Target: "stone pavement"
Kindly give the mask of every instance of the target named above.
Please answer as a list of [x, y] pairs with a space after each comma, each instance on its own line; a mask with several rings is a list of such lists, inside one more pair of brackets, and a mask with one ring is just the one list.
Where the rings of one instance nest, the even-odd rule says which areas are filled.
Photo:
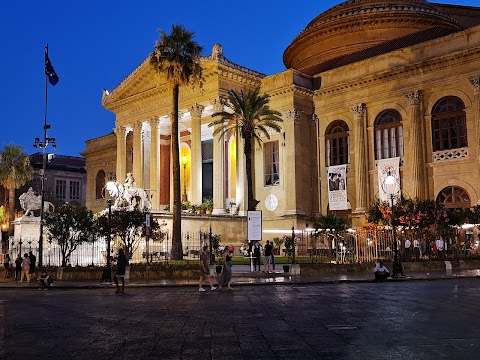
[[[261, 272], [251, 272], [249, 266], [245, 265], [234, 265], [232, 268], [234, 286], [250, 285], [262, 285], [317, 284], [354, 283], [373, 282], [373, 273], [335, 274], [301, 275], [292, 275], [283, 272], [281, 265], [279, 265], [274, 273], [268, 274]], [[404, 281], [460, 279], [463, 278], [476, 278], [480, 277], [480, 269], [471, 269], [467, 270], [455, 270], [452, 272], [441, 271], [419, 272], [406, 273], [404, 277], [400, 277], [395, 279], [389, 278], [386, 282]], [[126, 287], [165, 287], [198, 286], [198, 278], [190, 278], [186, 279], [170, 279], [132, 280], [126, 282]], [[77, 289], [89, 289], [102, 288], [114, 286], [110, 283], [101, 283], [98, 281], [66, 281], [56, 280], [53, 285], [54, 288]], [[4, 279], [3, 276], [0, 280], [0, 288], [6, 288], [27, 289], [39, 286], [35, 281], [19, 283], [11, 279]]]

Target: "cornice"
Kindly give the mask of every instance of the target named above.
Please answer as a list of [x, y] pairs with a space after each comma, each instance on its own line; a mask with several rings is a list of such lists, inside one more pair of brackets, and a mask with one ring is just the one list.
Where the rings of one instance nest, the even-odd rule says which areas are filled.
[[292, 95], [302, 95], [311, 98], [313, 98], [315, 91], [293, 84], [290, 85], [286, 86], [266, 92], [268, 93], [268, 94], [272, 99], [276, 97], [282, 97]]
[[[354, 91], [365, 87], [366, 86], [370, 87], [389, 82], [397, 79], [406, 78], [412, 78], [423, 75], [426, 73], [433, 72], [447, 68], [456, 67], [463, 64], [480, 60], [480, 48], [474, 48], [436, 58], [424, 61], [420, 61], [416, 63], [391, 70], [389, 70], [369, 76], [365, 76], [360, 79], [354, 79], [350, 81], [328, 87], [315, 91], [315, 97], [319, 97], [327, 95], [332, 95], [336, 93], [342, 93], [348, 91]], [[372, 61], [370, 59], [365, 61]]]

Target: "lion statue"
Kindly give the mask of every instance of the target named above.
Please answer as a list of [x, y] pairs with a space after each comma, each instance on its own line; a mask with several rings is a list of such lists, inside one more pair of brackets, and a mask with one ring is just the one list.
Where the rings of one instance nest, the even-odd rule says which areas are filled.
[[133, 207], [132, 200], [136, 199], [138, 205], [140, 200], [143, 208], [150, 210], [151, 208], [151, 203], [148, 195], [144, 189], [135, 187], [132, 187], [127, 184], [122, 184], [113, 181], [109, 181], [106, 185], [106, 189], [111, 197], [115, 199], [113, 206], [115, 208], [125, 207], [124, 204], [125, 202], [129, 208]]
[[[36, 195], [31, 186], [27, 192], [22, 194], [19, 198], [21, 207], [25, 211], [24, 216], [28, 216], [34, 213], [32, 211], [41, 210], [41, 195]], [[53, 212], [55, 208], [52, 202], [44, 201], [44, 212]]]

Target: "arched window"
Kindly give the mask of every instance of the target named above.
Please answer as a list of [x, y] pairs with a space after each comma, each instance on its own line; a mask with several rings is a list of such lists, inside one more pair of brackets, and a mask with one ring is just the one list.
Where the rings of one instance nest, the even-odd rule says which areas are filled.
[[432, 135], [433, 151], [439, 151], [467, 147], [467, 138], [466, 121], [465, 106], [461, 99], [454, 97], [445, 97], [438, 101], [432, 109]]
[[347, 124], [344, 121], [338, 120], [329, 125], [326, 131], [326, 160], [327, 166], [341, 165], [350, 163], [350, 158], [349, 129]]
[[97, 173], [96, 182], [96, 199], [102, 199], [103, 197], [103, 191], [105, 184], [105, 178], [106, 176], [104, 171], [102, 170], [101, 170]]
[[375, 121], [375, 158], [376, 160], [403, 156], [404, 152], [403, 133], [402, 119], [399, 112], [395, 110], [390, 109], [382, 112], [378, 115]]
[[437, 204], [442, 204], [446, 208], [458, 208], [456, 209], [465, 208], [471, 208], [471, 202], [468, 193], [464, 189], [460, 187], [451, 186], [445, 188], [438, 194], [437, 199]]

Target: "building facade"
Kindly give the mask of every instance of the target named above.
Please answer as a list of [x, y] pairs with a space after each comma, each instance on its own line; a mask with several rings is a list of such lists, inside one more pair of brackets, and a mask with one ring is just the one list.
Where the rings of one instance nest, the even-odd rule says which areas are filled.
[[[216, 43], [210, 55], [201, 59], [205, 82], [202, 88], [181, 88], [179, 98], [182, 186], [184, 197], [194, 204], [200, 204], [205, 197], [213, 196], [214, 205], [213, 216], [244, 216], [247, 205], [245, 170], [242, 139], [234, 134], [213, 139], [212, 114], [224, 109], [227, 90], [259, 88], [270, 96], [270, 107], [283, 113], [282, 129], [254, 149], [254, 180], [255, 196], [260, 202], [257, 209], [262, 211], [264, 229], [305, 229], [312, 225], [316, 216], [333, 211], [351, 219], [353, 226], [360, 225], [371, 201], [381, 196], [382, 186], [379, 176], [379, 166], [391, 158], [398, 162], [398, 179], [402, 193], [412, 198], [434, 199], [450, 207], [471, 207], [480, 201], [479, 148], [480, 126], [480, 8], [437, 4], [421, 0], [349, 0], [341, 3], [314, 18], [285, 50], [283, 61], [288, 70], [268, 76], [233, 63], [226, 58], [220, 45]], [[171, 204], [170, 118], [171, 94], [165, 79], [158, 78], [147, 59], [111, 92], [104, 90], [101, 104], [116, 115], [114, 133], [86, 141], [87, 191], [86, 206], [96, 212], [105, 209], [104, 186], [106, 181], [114, 179], [123, 183], [128, 172], [133, 174], [137, 186], [146, 189], [152, 198], [153, 212], [161, 215]], [[329, 194], [329, 168], [345, 165], [346, 207], [332, 211]]]

